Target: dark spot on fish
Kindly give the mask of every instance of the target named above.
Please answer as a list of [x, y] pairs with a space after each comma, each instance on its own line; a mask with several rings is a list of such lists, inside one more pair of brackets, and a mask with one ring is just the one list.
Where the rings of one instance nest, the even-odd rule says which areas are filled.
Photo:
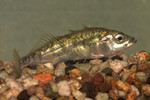
[[108, 58], [107, 57], [98, 58], [104, 62], [108, 60]]
[[123, 60], [123, 58], [117, 55], [115, 56], [114, 56], [110, 59], [114, 60], [116, 59], [119, 60]]

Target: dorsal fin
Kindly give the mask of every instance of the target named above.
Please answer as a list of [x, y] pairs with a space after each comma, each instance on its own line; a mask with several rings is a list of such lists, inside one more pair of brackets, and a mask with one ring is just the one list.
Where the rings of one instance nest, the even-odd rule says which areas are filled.
[[44, 34], [41, 38], [36, 44], [34, 48], [32, 49], [30, 53], [34, 52], [36, 50], [45, 45], [51, 41], [55, 40], [58, 36], [55, 36], [50, 33], [46, 34]]

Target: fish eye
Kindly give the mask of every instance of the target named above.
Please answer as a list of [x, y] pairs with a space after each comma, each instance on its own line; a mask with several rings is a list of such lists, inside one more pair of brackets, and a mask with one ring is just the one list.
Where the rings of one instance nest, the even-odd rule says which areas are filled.
[[119, 34], [117, 35], [115, 36], [117, 37], [115, 37], [117, 41], [122, 42], [124, 38], [123, 35]]

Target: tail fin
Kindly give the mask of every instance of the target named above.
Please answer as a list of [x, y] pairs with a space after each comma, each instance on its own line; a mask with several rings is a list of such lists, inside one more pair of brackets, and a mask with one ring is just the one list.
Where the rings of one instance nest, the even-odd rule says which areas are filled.
[[20, 57], [17, 51], [16, 50], [16, 49], [13, 50], [13, 55], [14, 65], [14, 67], [15, 65], [14, 70], [18, 79], [21, 75], [21, 70], [22, 72], [21, 67]]

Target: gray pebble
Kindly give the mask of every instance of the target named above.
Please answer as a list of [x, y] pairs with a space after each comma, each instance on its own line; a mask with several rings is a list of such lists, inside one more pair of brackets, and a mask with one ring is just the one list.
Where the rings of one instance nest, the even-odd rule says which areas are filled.
[[32, 96], [28, 99], [31, 100], [39, 100], [39, 98], [35, 96]]

